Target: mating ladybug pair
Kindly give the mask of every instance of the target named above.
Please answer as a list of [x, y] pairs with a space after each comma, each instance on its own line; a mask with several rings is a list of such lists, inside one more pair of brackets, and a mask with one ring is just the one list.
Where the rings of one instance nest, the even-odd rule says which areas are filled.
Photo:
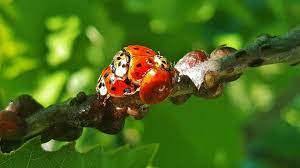
[[137, 45], [131, 45], [126, 47], [125, 47], [115, 55], [113, 59], [111, 64], [103, 70], [98, 80], [98, 83], [96, 89], [97, 93], [101, 96], [123, 97], [131, 95], [138, 93], [140, 98], [143, 103], [148, 104], [153, 104], [161, 102], [169, 96], [172, 90], [174, 82], [175, 71], [171, 63], [167, 61], [167, 59], [151, 49], [143, 46]]

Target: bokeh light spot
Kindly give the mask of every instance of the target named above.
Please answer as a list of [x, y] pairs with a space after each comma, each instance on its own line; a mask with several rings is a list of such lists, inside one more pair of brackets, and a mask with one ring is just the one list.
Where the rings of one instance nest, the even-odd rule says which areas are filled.
[[150, 24], [150, 29], [151, 27], [152, 32], [159, 34], [161, 34], [165, 32], [166, 32], [167, 28], [167, 25], [163, 20], [159, 19], [154, 19], [152, 20], [151, 20], [149, 24]]
[[50, 65], [55, 66], [60, 64], [68, 60], [71, 56], [73, 44], [74, 41], [79, 34], [80, 32], [80, 22], [79, 18], [75, 16], [65, 18], [61, 17], [57, 17], [49, 18], [46, 22], [46, 24], [47, 28], [52, 32], [47, 36], [46, 40], [46, 44], [49, 50], [49, 52], [47, 55], [47, 61]]
[[49, 75], [48, 75], [42, 78], [41, 79], [37, 88], [33, 94], [33, 97], [41, 103], [42, 105], [47, 106], [56, 102], [59, 97], [65, 83], [67, 77], [67, 73], [62, 71]]
[[223, 45], [225, 44], [229, 46], [237, 49], [241, 48], [242, 44], [243, 46], [243, 41], [240, 34], [230, 33], [232, 34], [223, 34], [215, 37], [214, 40], [214, 44], [217, 46]]

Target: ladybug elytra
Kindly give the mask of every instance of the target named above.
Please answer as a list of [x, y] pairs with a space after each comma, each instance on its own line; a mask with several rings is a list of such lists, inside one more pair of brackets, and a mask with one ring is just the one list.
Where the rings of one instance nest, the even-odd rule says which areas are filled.
[[134, 94], [139, 92], [139, 96], [142, 102], [146, 104], [153, 104], [158, 103], [162, 101], [168, 97], [171, 93], [174, 82], [174, 70], [170, 62], [168, 62], [166, 58], [157, 53], [151, 49], [143, 46], [137, 45], [129, 45], [131, 46], [124, 47], [122, 51], [117, 52], [112, 61], [110, 65], [103, 70], [98, 80], [98, 83], [96, 89], [97, 93], [101, 96], [123, 97]]

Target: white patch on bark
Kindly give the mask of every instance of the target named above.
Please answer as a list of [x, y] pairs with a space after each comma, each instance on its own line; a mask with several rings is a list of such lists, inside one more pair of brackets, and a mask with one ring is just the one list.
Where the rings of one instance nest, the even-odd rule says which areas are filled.
[[177, 64], [175, 66], [175, 70], [176, 68], [179, 72], [179, 75], [185, 75], [189, 77], [199, 90], [204, 80], [204, 78], [205, 74], [209, 71], [216, 71], [218, 68], [218, 63], [215, 61], [208, 61], [202, 62], [198, 61], [194, 58], [191, 57], [187, 58], [183, 57], [183, 58], [179, 60]]

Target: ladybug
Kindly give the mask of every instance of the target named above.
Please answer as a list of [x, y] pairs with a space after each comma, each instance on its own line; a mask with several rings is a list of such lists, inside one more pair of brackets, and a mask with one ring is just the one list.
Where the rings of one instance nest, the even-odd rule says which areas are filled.
[[155, 104], [160, 102], [167, 98], [170, 94], [174, 83], [174, 79], [175, 71], [172, 65], [165, 57], [161, 56], [159, 52], [156, 52], [149, 48], [139, 45], [132, 45], [125, 47], [120, 51], [116, 53], [110, 65], [103, 70], [98, 80], [96, 90], [99, 96], [103, 96], [122, 97], [129, 96], [138, 93], [140, 98], [143, 103], [148, 104]]

